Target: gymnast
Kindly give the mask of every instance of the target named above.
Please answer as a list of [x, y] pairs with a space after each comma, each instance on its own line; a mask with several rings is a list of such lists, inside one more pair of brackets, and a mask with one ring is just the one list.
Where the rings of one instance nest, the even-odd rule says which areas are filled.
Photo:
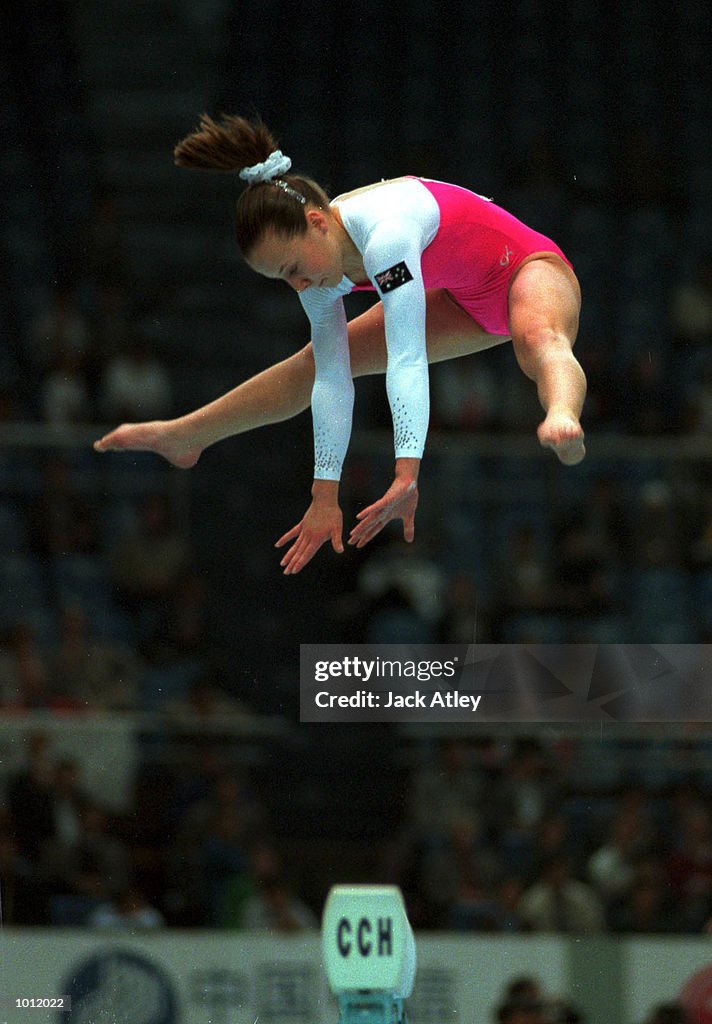
[[[173, 420], [120, 425], [95, 443], [95, 450], [153, 450], [178, 467], [193, 467], [204, 449], [221, 439], [294, 416], [312, 404], [315, 462], [310, 504], [302, 520], [276, 542], [278, 548], [289, 545], [280, 562], [286, 576], [301, 571], [327, 540], [336, 552], [343, 552], [343, 521], [338, 499], [339, 481], [351, 431], [355, 376], [384, 372], [394, 428], [395, 476], [384, 496], [360, 512], [347, 542], [361, 549], [391, 520], [402, 520], [405, 541], [413, 541], [419, 470], [429, 421], [428, 363], [466, 355], [511, 340], [519, 366], [535, 384], [545, 416], [537, 431], [540, 444], [552, 449], [564, 464], [576, 464], [585, 454], [580, 418], [587, 382], [573, 351], [582, 296], [573, 268], [558, 246], [482, 196], [455, 185], [413, 177], [381, 181], [330, 200], [318, 183], [290, 172], [291, 162], [262, 121], [224, 115], [218, 122], [204, 115], [197, 130], [176, 145], [175, 161], [181, 167], [236, 172], [247, 183], [237, 202], [237, 243], [246, 263], [260, 275], [287, 282], [297, 293], [311, 325], [311, 344], [203, 407]], [[348, 323], [342, 296], [357, 290], [375, 291], [380, 301]]]

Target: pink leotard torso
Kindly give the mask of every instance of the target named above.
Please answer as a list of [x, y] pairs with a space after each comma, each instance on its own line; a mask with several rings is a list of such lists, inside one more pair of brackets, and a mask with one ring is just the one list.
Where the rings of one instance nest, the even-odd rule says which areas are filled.
[[368, 285], [357, 285], [345, 275], [337, 285], [305, 288], [298, 295], [311, 324], [315, 371], [311, 400], [315, 445], [315, 479], [338, 480], [350, 437], [354, 397], [347, 322], [342, 298], [354, 290], [374, 290], [379, 294], [383, 309], [387, 356], [386, 389], [393, 417], [395, 458], [422, 458], [429, 422], [429, 389], [426, 335], [427, 290], [444, 289], [486, 333], [509, 338], [508, 301], [512, 277], [525, 258], [536, 253], [551, 253], [568, 263], [560, 249], [550, 239], [534, 231], [492, 202], [459, 186], [407, 176], [336, 199], [343, 225], [360, 256]]
[[[444, 288], [462, 308], [488, 333], [508, 336], [508, 292], [513, 273], [525, 257], [537, 252], [553, 252], [570, 266], [570, 262], [558, 246], [548, 237], [533, 230], [496, 204], [460, 186], [420, 178], [416, 178], [434, 197], [440, 212], [440, 223], [435, 238], [422, 254], [421, 265], [425, 288]], [[359, 286], [356, 290], [373, 290], [371, 286]]]

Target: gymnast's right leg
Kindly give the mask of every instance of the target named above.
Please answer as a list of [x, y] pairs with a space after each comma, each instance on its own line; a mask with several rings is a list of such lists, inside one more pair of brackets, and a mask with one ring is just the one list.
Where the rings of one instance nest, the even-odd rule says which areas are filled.
[[[156, 452], [181, 469], [193, 466], [207, 447], [228, 437], [295, 416], [309, 407], [314, 377], [314, 363], [310, 344], [293, 355], [250, 378], [219, 398], [190, 413], [172, 420], [122, 425], [98, 440], [94, 446], [97, 451], [122, 450], [142, 450]], [[506, 341], [507, 337], [488, 335], [441, 289], [427, 292], [426, 333], [429, 362], [436, 362], [481, 350]], [[356, 377], [385, 372], [386, 366], [385, 330], [382, 304], [378, 303], [348, 323], [348, 330], [352, 375]]]

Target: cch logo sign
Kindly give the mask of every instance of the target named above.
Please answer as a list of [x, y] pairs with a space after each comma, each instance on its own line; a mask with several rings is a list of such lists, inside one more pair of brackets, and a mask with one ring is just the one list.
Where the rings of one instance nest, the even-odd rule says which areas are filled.
[[322, 923], [322, 944], [324, 965], [331, 990], [336, 994], [363, 991], [384, 992], [407, 998], [412, 988], [416, 966], [415, 944], [400, 890], [394, 886], [345, 885], [332, 887], [326, 902]]
[[353, 955], [365, 958], [374, 957], [393, 957], [393, 936], [394, 930], [392, 917], [379, 917], [374, 920], [364, 916], [353, 922], [348, 917], [341, 917], [338, 923], [336, 935], [338, 951], [342, 958], [347, 959]]

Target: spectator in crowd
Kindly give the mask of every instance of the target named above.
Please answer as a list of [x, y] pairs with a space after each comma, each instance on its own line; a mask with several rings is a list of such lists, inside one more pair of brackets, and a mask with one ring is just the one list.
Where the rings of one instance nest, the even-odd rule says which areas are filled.
[[467, 358], [436, 364], [431, 372], [432, 410], [432, 425], [441, 429], [458, 431], [491, 430], [495, 424], [500, 399], [497, 379], [480, 356], [479, 363]]
[[419, 614], [411, 595], [402, 584], [394, 584], [381, 592], [364, 608], [365, 620], [363, 639], [367, 644], [398, 643], [403, 644], [429, 642], [436, 638], [433, 629], [426, 624]]
[[646, 1018], [645, 1024], [694, 1024], [693, 1020], [686, 1008], [681, 1004], [677, 1002], [667, 1002], [665, 1003], [660, 1003], [652, 1007], [649, 1014]]
[[666, 869], [671, 892], [679, 907], [685, 930], [698, 931], [704, 927], [712, 912], [712, 817], [706, 804], [689, 808], [680, 818], [681, 831], [667, 860]]
[[114, 641], [100, 640], [92, 637], [87, 616], [81, 605], [73, 604], [64, 608], [60, 614], [59, 641], [47, 656], [51, 691], [57, 695], [71, 700], [79, 709], [102, 710], [128, 710], [136, 706], [138, 684], [143, 666], [140, 657], [133, 648]]
[[553, 858], [560, 857], [575, 866], [581, 857], [580, 837], [573, 834], [566, 816], [555, 809], [550, 809], [542, 817], [532, 835], [531, 853], [527, 861], [520, 865], [528, 868], [525, 877], [529, 880], [536, 880]]
[[19, 846], [19, 853], [33, 865], [36, 861], [41, 844], [54, 835], [55, 824], [53, 814], [52, 786], [53, 782], [53, 760], [50, 738], [44, 731], [29, 733], [24, 744], [26, 751], [26, 764], [9, 778], [7, 788], [7, 803], [11, 825]]
[[515, 744], [496, 791], [495, 805], [497, 809], [495, 826], [498, 832], [498, 844], [511, 870], [517, 872], [528, 867], [531, 861], [538, 831], [541, 824], [557, 805], [559, 794], [558, 780], [547, 760], [544, 749], [539, 741], [532, 737], [521, 737]]
[[565, 1000], [559, 999], [554, 999], [549, 1002], [548, 1009], [550, 1024], [583, 1024], [584, 1018], [579, 1010], [574, 1006]]
[[188, 683], [184, 697], [168, 702], [166, 706], [166, 713], [183, 726], [185, 731], [199, 731], [202, 726], [217, 726], [231, 719], [243, 718], [249, 714], [243, 704], [226, 693], [223, 688], [214, 681], [210, 675], [201, 672]]
[[27, 341], [28, 353], [34, 365], [41, 371], [46, 373], [49, 368], [60, 364], [66, 355], [83, 361], [87, 357], [90, 347], [90, 332], [88, 323], [77, 303], [71, 288], [67, 286], [62, 286], [57, 289], [49, 306], [39, 315], [31, 326]]
[[704, 497], [701, 509], [701, 514], [697, 526], [693, 528], [689, 552], [689, 563], [694, 570], [707, 570], [712, 569], [712, 490], [708, 490]]
[[446, 585], [445, 608], [440, 627], [439, 642], [446, 643], [467, 644], [487, 642], [490, 638], [490, 618], [491, 612], [483, 596], [478, 590], [473, 577], [467, 573], [458, 573], [449, 577]]
[[79, 831], [74, 840], [56, 834], [43, 844], [38, 871], [47, 888], [55, 895], [68, 894], [85, 898], [89, 909], [98, 901], [104, 901], [126, 886], [129, 869], [129, 861], [127, 848], [109, 833], [106, 812], [97, 804], [87, 800], [81, 808]]
[[600, 543], [585, 518], [571, 518], [562, 529], [556, 547], [555, 571], [556, 589], [562, 612], [574, 617], [598, 615], [611, 611], [615, 596], [613, 589], [613, 565], [605, 545]]
[[476, 826], [482, 822], [482, 806], [484, 791], [481, 777], [474, 760], [474, 751], [465, 739], [448, 737], [439, 742], [434, 760], [419, 767], [412, 774], [405, 806], [404, 825], [417, 844], [423, 841], [429, 844], [437, 843], [450, 834], [452, 821], [469, 820]]
[[585, 933], [598, 933], [604, 930], [605, 923], [603, 905], [592, 887], [572, 877], [566, 859], [559, 857], [553, 857], [538, 880], [525, 891], [520, 902], [520, 912], [525, 922], [534, 931]]
[[207, 579], [199, 572], [189, 568], [175, 589], [172, 600], [164, 606], [162, 617], [157, 629], [157, 644], [156, 659], [164, 663], [203, 658], [206, 654], [208, 599]]
[[205, 918], [203, 923], [213, 927], [240, 927], [245, 902], [251, 890], [249, 851], [242, 818], [238, 809], [228, 806], [221, 806], [215, 812], [199, 846], [197, 860], [199, 877], [203, 879]]
[[[404, 606], [411, 611], [413, 622], [413, 640], [417, 636], [418, 642], [434, 641], [443, 614], [446, 578], [438, 562], [421, 542], [418, 546], [397, 544], [376, 545], [373, 555], [365, 562], [358, 576], [358, 588], [364, 606], [371, 606], [373, 619], [375, 610], [386, 606], [386, 599], [395, 594], [401, 595]], [[401, 642], [401, 637], [383, 635], [378, 639], [374, 636], [372, 642]]]
[[133, 313], [126, 286], [108, 280], [97, 285], [94, 303], [92, 331], [93, 341], [93, 348], [90, 366], [90, 377], [98, 413], [101, 411], [102, 382], [105, 378], [111, 361], [118, 358], [120, 354], [130, 351], [135, 330], [132, 320]]
[[259, 844], [251, 850], [250, 859], [254, 890], [246, 899], [243, 909], [241, 923], [245, 930], [288, 934], [308, 930], [316, 930], [319, 926], [318, 919], [304, 902], [294, 892], [285, 874], [281, 859], [274, 848], [266, 844]]
[[661, 352], [651, 347], [636, 353], [631, 366], [626, 373], [625, 399], [621, 403], [620, 413], [623, 428], [633, 435], [650, 436], [667, 434], [679, 428], [681, 411], [677, 394], [670, 387], [670, 370]]
[[494, 895], [500, 872], [498, 859], [485, 843], [475, 822], [468, 815], [459, 815], [452, 820], [441, 842], [425, 848], [420, 859], [420, 889], [433, 926], [463, 930], [500, 930], [499, 909]]
[[89, 389], [82, 358], [75, 353], [65, 353], [58, 360], [56, 366], [49, 371], [42, 384], [42, 415], [45, 422], [51, 426], [58, 427], [92, 420]]
[[688, 395], [686, 407], [685, 418], [687, 428], [692, 434], [704, 437], [712, 436], [712, 362], [701, 369], [700, 378]]
[[96, 511], [92, 504], [78, 493], [73, 482], [69, 461], [61, 455], [52, 455], [46, 459], [42, 467], [42, 482], [40, 492], [28, 501], [27, 514], [32, 552], [45, 560], [70, 553], [85, 554], [95, 553], [99, 546], [99, 530]]
[[265, 807], [256, 795], [245, 773], [236, 769], [224, 769], [214, 777], [209, 796], [194, 802], [187, 807], [181, 825], [181, 833], [183, 841], [192, 842], [205, 836], [216, 818], [223, 812], [235, 817], [235, 828], [243, 846], [247, 849], [252, 846], [268, 832], [268, 823]]
[[500, 401], [498, 419], [498, 427], [505, 432], [516, 433], [523, 433], [528, 429], [527, 425], [532, 421], [528, 418], [533, 414], [538, 415], [536, 392], [526, 387], [526, 380], [519, 380], [517, 375], [507, 371], [503, 377], [500, 390]]
[[499, 596], [501, 614], [523, 611], [547, 611], [554, 602], [554, 583], [552, 567], [539, 542], [536, 528], [528, 523], [514, 525], [507, 540], [503, 545], [500, 557], [501, 563], [498, 578], [500, 582]]
[[546, 1004], [540, 1001], [527, 999], [512, 999], [498, 1006], [495, 1019], [498, 1024], [551, 1024], [546, 1014]]
[[82, 783], [80, 763], [74, 758], [65, 756], [57, 760], [54, 766], [52, 792], [52, 807], [54, 823], [54, 836], [60, 844], [71, 846], [79, 841], [83, 831], [83, 814], [89, 799]]
[[514, 977], [506, 984], [504, 995], [504, 1002], [516, 1001], [545, 1002], [545, 992], [538, 978], [533, 975], [526, 974]]
[[610, 348], [603, 344], [599, 346], [590, 345], [586, 357], [586, 371], [589, 387], [586, 400], [587, 418], [593, 429], [620, 429], [625, 413], [625, 406], [619, 396], [621, 386], [620, 375], [614, 366], [610, 356]]
[[102, 376], [100, 405], [103, 414], [107, 419], [134, 421], [144, 419], [162, 419], [170, 416], [172, 405], [172, 392], [169, 376], [166, 369], [153, 353], [147, 341], [139, 335], [130, 346], [110, 359]]
[[578, 1010], [573, 1007], [566, 999], [546, 993], [537, 978], [529, 975], [523, 975], [512, 980], [506, 987], [502, 1005], [505, 1019], [530, 1023], [532, 1018], [545, 1021], [545, 1024], [582, 1024], [583, 1018]]
[[140, 887], [133, 883], [122, 888], [113, 899], [99, 904], [89, 915], [87, 923], [89, 927], [105, 930], [124, 930], [133, 932], [157, 929], [164, 925], [164, 918], [160, 911], [149, 903]]
[[639, 817], [633, 813], [621, 811], [615, 817], [604, 843], [593, 852], [587, 863], [587, 875], [607, 907], [629, 891], [635, 879], [635, 862], [644, 849], [645, 836], [641, 833]]
[[673, 291], [671, 307], [671, 333], [673, 342], [680, 346], [687, 346], [700, 351], [708, 347], [712, 341], [712, 251], [702, 257], [692, 278], [679, 283]]
[[84, 229], [85, 255], [84, 275], [97, 291], [125, 284], [129, 274], [126, 258], [121, 221], [116, 195], [104, 184], [98, 188]]
[[611, 475], [605, 474], [595, 477], [591, 482], [587, 502], [586, 525], [595, 546], [609, 564], [619, 565], [627, 543], [627, 536], [624, 512], [624, 501], [619, 480]]
[[664, 867], [659, 858], [651, 855], [643, 855], [635, 863], [635, 876], [630, 887], [609, 906], [608, 917], [609, 927], [613, 932], [631, 934], [664, 934], [686, 929], [684, 922], [666, 879]]
[[638, 567], [667, 567], [680, 568], [684, 565], [689, 543], [686, 523], [670, 486], [665, 480], [651, 480], [642, 486], [636, 502], [631, 511], [634, 521], [634, 528], [631, 532], [631, 546], [628, 558]]
[[519, 876], [506, 873], [501, 879], [496, 889], [496, 897], [498, 908], [499, 931], [517, 933], [527, 931], [528, 927], [523, 919], [519, 909], [522, 896], [525, 890], [525, 884]]
[[123, 604], [135, 619], [146, 654], [150, 653], [154, 639], [159, 639], [160, 626], [166, 613], [166, 608], [172, 604], [191, 559], [191, 551], [183, 531], [174, 523], [168, 499], [163, 494], [155, 494], [144, 499], [139, 508], [139, 521], [137, 527], [122, 538], [111, 552], [111, 577]]
[[21, 855], [18, 839], [12, 834], [10, 821], [0, 819], [0, 894], [2, 898], [2, 923], [6, 925], [37, 925], [46, 923], [46, 901], [35, 877], [30, 861]]
[[45, 655], [39, 647], [33, 626], [28, 622], [21, 621], [9, 628], [0, 645], [0, 704], [7, 709], [17, 713], [35, 710], [58, 708], [65, 702], [55, 698], [50, 689], [48, 667]]

